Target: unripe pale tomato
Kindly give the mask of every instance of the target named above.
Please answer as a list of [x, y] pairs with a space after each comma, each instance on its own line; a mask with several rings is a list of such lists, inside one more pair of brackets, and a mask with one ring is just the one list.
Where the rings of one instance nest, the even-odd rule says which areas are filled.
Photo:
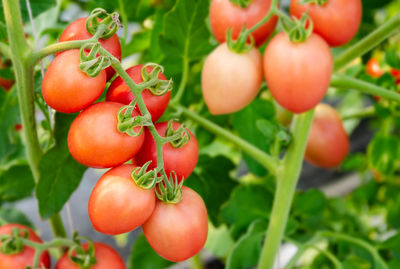
[[[165, 172], [169, 177], [173, 170], [175, 171], [178, 180], [181, 181], [183, 177], [185, 179], [190, 176], [196, 165], [198, 160], [198, 156], [199, 152], [198, 143], [194, 135], [189, 130], [190, 140], [186, 144], [178, 148], [173, 147], [170, 143], [167, 143], [162, 146], [164, 165]], [[139, 166], [141, 166], [147, 162], [152, 161], [149, 166], [149, 169], [153, 169], [157, 167], [157, 155], [156, 144], [149, 130], [146, 127], [145, 135], [145, 139], [142, 147], [133, 159], [133, 163]], [[168, 126], [168, 122], [155, 123], [155, 127], [160, 135], [164, 137]], [[178, 129], [181, 124], [174, 122], [173, 125], [174, 130]]]
[[305, 160], [310, 163], [323, 168], [332, 168], [338, 166], [346, 157], [349, 151], [349, 138], [343, 126], [340, 116], [334, 108], [326, 104], [319, 104], [315, 110], [315, 114], [307, 144], [305, 155]]
[[141, 226], [150, 216], [154, 210], [156, 199], [155, 193], [153, 189], [147, 190], [137, 186], [131, 175], [132, 171], [135, 166], [131, 165], [121, 165], [110, 170], [102, 176], [96, 184], [91, 194], [88, 205], [88, 214], [93, 226], [98, 231], [107, 234], [114, 235], [129, 232]]
[[[71, 23], [67, 27], [63, 32], [59, 39], [59, 42], [77, 40], [82, 40], [89, 39], [93, 36], [86, 30], [86, 24], [87, 16], [76, 20]], [[121, 60], [121, 46], [117, 34], [114, 35], [107, 39], [99, 39], [99, 41], [102, 46], [106, 50], [119, 60]], [[106, 69], [107, 76], [107, 80], [111, 78], [115, 73], [115, 71], [111, 66]]]
[[264, 72], [267, 84], [275, 100], [283, 107], [294, 113], [302, 113], [315, 107], [322, 99], [329, 88], [333, 67], [333, 58], [329, 47], [325, 41], [316, 34], [312, 34], [305, 42], [299, 43], [292, 43], [286, 33], [283, 32], [276, 35], [269, 44], [265, 52], [264, 59]]
[[[127, 161], [137, 153], [142, 145], [144, 140], [144, 132], [135, 138], [127, 134], [119, 132], [117, 128], [118, 121], [117, 117], [119, 109], [124, 105], [113, 102], [101, 102], [93, 105], [84, 110], [76, 117], [71, 126], [68, 135], [68, 145], [71, 155], [79, 162], [87, 166], [97, 168], [108, 168], [117, 166]], [[135, 116], [139, 114], [135, 110], [132, 115]], [[139, 132], [139, 127], [135, 127], [135, 131]]]
[[[157, 121], [162, 115], [166, 109], [170, 100], [171, 92], [169, 91], [163, 95], [159, 96], [153, 95], [147, 88], [142, 92], [142, 96], [148, 110], [151, 115], [153, 122]], [[128, 105], [134, 98], [134, 96], [130, 89], [119, 75], [112, 83], [109, 88], [107, 93], [106, 100], [109, 101], [117, 102]], [[141, 74], [141, 70], [144, 65], [137, 65], [126, 70], [129, 75], [136, 84], [143, 82]], [[160, 73], [159, 75], [159, 79], [166, 80], [165, 76]], [[149, 66], [145, 69], [149, 72], [153, 69]]]
[[[98, 262], [93, 266], [89, 268], [92, 269], [125, 269], [126, 267], [123, 260], [120, 256], [114, 249], [107, 245], [99, 242], [94, 242], [95, 253], [95, 257]], [[59, 260], [55, 268], [56, 269], [80, 269], [80, 267], [76, 264], [70, 261], [66, 252]], [[88, 245], [89, 244], [85, 243], [82, 245], [84, 249], [88, 249]]]
[[[28, 266], [33, 266], [34, 257], [35, 253], [35, 249], [31, 247], [25, 246], [21, 252], [16, 254], [8, 255], [4, 254], [0, 252], [0, 269], [24, 269]], [[35, 233], [32, 229], [23, 225], [17, 224], [7, 224], [0, 227], [0, 235], [5, 234], [11, 234], [13, 227], [17, 228], [20, 230], [26, 230], [29, 234], [28, 239], [34, 242], [39, 243], [43, 242]], [[46, 268], [50, 268], [50, 258], [49, 253], [46, 251], [41, 254], [39, 262], [39, 268], [42, 269]]]
[[[233, 39], [237, 39], [238, 36], [244, 25], [249, 29], [263, 19], [270, 9], [272, 0], [253, 0], [246, 8], [242, 8], [239, 6], [232, 3], [228, 0], [212, 0], [210, 7], [210, 23], [212, 31], [216, 39], [221, 43], [226, 42], [226, 34], [228, 29], [232, 29], [232, 33]], [[263, 44], [274, 30], [277, 23], [277, 16], [273, 16], [272, 18], [252, 33], [257, 47]]]
[[349, 42], [356, 34], [360, 25], [362, 14], [362, 5], [361, 0], [329, 0], [324, 4], [320, 6], [317, 4], [300, 4], [300, 0], [292, 0], [290, 7], [290, 15], [299, 18], [307, 11], [313, 22], [314, 28], [314, 32], [318, 34], [326, 40], [330, 46], [334, 47], [343, 45]]
[[104, 89], [106, 82], [106, 74], [104, 70], [101, 71], [99, 75], [94, 78], [90, 77], [79, 69], [80, 59], [79, 50], [69, 50], [57, 56], [51, 63], [44, 76], [42, 86], [42, 95], [47, 104], [58, 112], [67, 113], [74, 113], [83, 110], [97, 100], [101, 95]]
[[235, 112], [243, 108], [251, 102], [256, 97], [262, 83], [263, 78], [262, 63], [262, 58], [258, 50], [254, 48], [248, 52], [238, 54], [230, 50], [226, 43], [220, 45], [207, 57], [202, 70], [202, 89], [204, 99], [209, 109], [212, 114], [225, 114]]
[[152, 248], [162, 257], [168, 260], [176, 262], [183, 261], [197, 254], [203, 247], [206, 241], [208, 232], [208, 219], [206, 207], [201, 197], [194, 191], [187, 187], [182, 186], [182, 200], [176, 204], [171, 204], [158, 200], [152, 215], [146, 223], [142, 226], [144, 234]]

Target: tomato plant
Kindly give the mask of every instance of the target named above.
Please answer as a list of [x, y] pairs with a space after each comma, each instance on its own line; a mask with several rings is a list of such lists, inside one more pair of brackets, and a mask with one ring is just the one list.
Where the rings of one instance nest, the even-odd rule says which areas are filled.
[[212, 114], [225, 114], [235, 112], [243, 108], [251, 102], [258, 94], [262, 81], [262, 59], [260, 54], [254, 47], [250, 52], [238, 54], [229, 49], [226, 43], [217, 47], [207, 58], [203, 66], [202, 73], [202, 88], [204, 100]]
[[[6, 255], [0, 252], [0, 268], [5, 269], [24, 269], [28, 266], [32, 266], [34, 261], [35, 249], [31, 247], [25, 246], [22, 250], [14, 254]], [[22, 229], [21, 233], [27, 233], [27, 238], [34, 242], [41, 243], [42, 241], [35, 233], [32, 229], [26, 226], [18, 224], [7, 224], [0, 227], [0, 235], [11, 234], [13, 228], [17, 228]], [[47, 251], [40, 256], [39, 263], [39, 268], [43, 269], [46, 268], [50, 268], [50, 257]]]
[[[332, 55], [328, 46], [322, 38], [314, 34], [306, 41], [302, 43], [292, 43], [289, 38], [285, 33], [280, 33], [273, 38], [269, 44], [264, 55], [264, 74], [271, 93], [279, 104], [283, 107], [295, 113], [302, 113], [314, 107], [321, 101], [328, 89], [333, 67]], [[319, 65], [310, 65], [314, 61], [318, 61]]]
[[362, 0], [352, 0], [348, 1], [344, 0], [331, 0], [323, 1], [323, 4], [310, 3], [306, 4], [301, 4], [301, 0], [292, 0], [290, 6], [290, 14], [299, 18], [307, 11], [314, 24], [314, 32], [318, 34], [326, 40], [330, 46], [335, 46], [333, 47], [341, 46], [349, 42], [354, 37], [358, 30], [361, 22], [362, 12]]
[[[117, 166], [127, 161], [138, 152], [142, 145], [145, 137], [143, 133], [136, 137], [133, 137], [118, 131], [117, 126], [117, 114], [123, 105], [115, 102], [100, 102], [91, 106], [80, 113], [71, 125], [68, 135], [68, 147], [73, 157], [81, 163], [90, 167], [105, 168]], [[135, 110], [132, 115], [139, 114]], [[126, 145], [123, 147], [120, 145]]]
[[42, 94], [44, 99], [48, 105], [57, 111], [64, 113], [73, 113], [81, 111], [96, 101], [101, 95], [104, 89], [106, 82], [106, 74], [104, 70], [95, 78], [90, 77], [79, 69], [80, 60], [79, 51], [77, 50], [70, 50], [61, 54], [54, 59], [48, 68], [43, 79], [42, 90]]
[[[126, 267], [123, 260], [117, 252], [109, 246], [103, 243], [99, 242], [94, 242], [94, 248], [95, 254], [96, 264], [90, 267], [92, 269], [105, 269], [110, 268], [121, 269], [125, 269]], [[79, 265], [72, 262], [68, 256], [68, 253], [65, 253], [59, 260], [56, 265], [55, 269], [80, 269]], [[85, 243], [81, 246], [85, 249], [88, 249], [88, 244]], [[72, 255], [72, 256], [76, 256], [76, 253]]]
[[100, 232], [108, 234], [119, 234], [131, 231], [139, 227], [149, 218], [153, 211], [155, 206], [156, 198], [153, 190], [145, 190], [136, 185], [131, 176], [134, 165], [123, 165], [110, 170], [101, 177], [94, 188], [91, 194], [88, 205], [88, 213], [94, 228]]
[[[148, 109], [153, 121], [156, 122], [162, 115], [166, 109], [168, 105], [170, 99], [171, 93], [169, 92], [163, 95], [158, 96], [150, 92], [150, 90], [146, 89], [142, 92], [142, 96], [147, 108]], [[127, 84], [123, 80], [121, 77], [117, 77], [112, 83], [108, 89], [106, 98], [108, 102], [109, 101], [117, 102], [128, 105], [134, 98], [134, 96]], [[126, 71], [135, 83], [142, 83], [143, 81], [141, 72], [143, 65], [137, 65], [127, 69]], [[166, 80], [165, 76], [161, 72], [159, 75], [159, 79]], [[146, 69], [147, 72], [151, 72], [153, 68], [149, 66]]]
[[204, 203], [201, 197], [195, 192], [189, 188], [183, 186], [182, 191], [182, 200], [176, 204], [168, 204], [158, 200], [153, 213], [143, 226], [144, 234], [152, 247], [158, 254], [166, 259], [173, 261], [183, 261], [193, 256], [200, 251], [203, 247], [207, 238], [208, 228], [207, 211]]

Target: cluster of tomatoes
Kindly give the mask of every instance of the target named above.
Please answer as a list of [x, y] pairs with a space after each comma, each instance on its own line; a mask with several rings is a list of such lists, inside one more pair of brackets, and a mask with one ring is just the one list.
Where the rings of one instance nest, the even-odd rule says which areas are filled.
[[[230, 48], [226, 38], [229, 28], [233, 39], [237, 38], [243, 30], [244, 25], [250, 29], [264, 18], [272, 8], [272, 0], [253, 0], [245, 7], [234, 4], [228, 0], [212, 0], [210, 10], [210, 25], [215, 38], [221, 43], [207, 58], [202, 69], [202, 87], [204, 99], [209, 109], [212, 114], [225, 114], [235, 112], [246, 106], [257, 96], [264, 77], [273, 97], [280, 106], [296, 114], [302, 113], [317, 107], [305, 156], [306, 160], [318, 166], [329, 168], [339, 165], [347, 155], [349, 148], [349, 139], [344, 129], [339, 115], [333, 108], [327, 105], [318, 105], [328, 90], [333, 69], [333, 59], [330, 48], [346, 44], [353, 38], [357, 31], [361, 21], [362, 5], [360, 0], [343, 1], [345, 0], [308, 1], [292, 0], [290, 6], [290, 14], [293, 19], [293, 23], [299, 23], [307, 13], [310, 18], [303, 23], [304, 29], [313, 27], [313, 33], [309, 33], [307, 38], [300, 40], [292, 40], [289, 34], [293, 28], [288, 31], [279, 33], [272, 37], [265, 50], [263, 59], [257, 47], [237, 52]], [[278, 20], [278, 16], [274, 15], [250, 35], [256, 47], [261, 46], [273, 32]]]
[[[206, 207], [201, 197], [194, 191], [180, 183], [192, 173], [198, 160], [198, 144], [194, 135], [185, 128], [181, 136], [190, 136], [181, 143], [166, 142], [162, 145], [163, 167], [165, 172], [163, 177], [157, 165], [157, 144], [148, 128], [143, 126], [129, 127], [136, 135], [118, 130], [119, 116], [128, 110], [130, 120], [142, 115], [135, 102], [135, 97], [131, 90], [119, 75], [109, 85], [105, 100], [96, 102], [102, 94], [108, 81], [113, 78], [115, 71], [111, 66], [101, 70], [97, 76], [90, 77], [80, 69], [81, 50], [68, 50], [57, 54], [44, 75], [42, 86], [42, 95], [47, 104], [56, 111], [63, 113], [79, 113], [72, 123], [68, 135], [68, 147], [71, 154], [76, 160], [86, 166], [96, 168], [112, 168], [99, 179], [90, 196], [88, 207], [88, 213], [94, 228], [102, 233], [113, 235], [129, 232], [141, 226], [149, 243], [158, 254], [166, 259], [177, 262], [185, 260], [197, 254], [204, 246], [208, 232], [208, 219]], [[142, 92], [142, 97], [155, 128], [160, 137], [167, 138], [169, 133], [178, 131], [182, 124], [173, 121], [154, 123], [162, 116], [168, 105], [171, 95], [170, 90], [162, 95], [153, 94], [151, 90], [146, 88]], [[125, 268], [123, 261], [115, 251], [102, 243], [94, 243], [96, 263], [92, 268]], [[64, 31], [58, 41], [84, 40], [92, 37], [86, 26], [87, 18], [82, 18], [72, 22]], [[137, 65], [125, 70], [135, 84], [143, 83], [144, 77], [156, 69], [155, 65]], [[116, 58], [121, 60], [121, 48], [117, 34], [105, 39], [99, 39], [101, 46]], [[156, 174], [155, 179], [160, 179], [150, 187], [142, 186], [136, 179], [151, 171]], [[68, 256], [64, 255], [57, 264], [57, 269], [74, 268]], [[28, 257], [28, 264], [32, 265], [34, 249], [25, 246], [24, 251], [16, 255]], [[49, 269], [49, 254], [42, 254], [42, 265]], [[0, 258], [0, 268], [17, 268], [3, 265], [12, 258]], [[40, 243], [40, 239], [29, 229], [30, 239]], [[0, 233], [9, 233], [12, 226], [6, 226]], [[157, 75], [159, 80], [167, 80], [161, 71]], [[165, 193], [167, 184], [175, 193]]]

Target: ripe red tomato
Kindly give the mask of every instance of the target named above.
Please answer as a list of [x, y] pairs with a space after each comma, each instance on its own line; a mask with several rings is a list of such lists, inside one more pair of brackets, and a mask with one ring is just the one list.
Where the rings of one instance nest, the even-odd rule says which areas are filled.
[[236, 53], [230, 50], [226, 43], [220, 45], [207, 57], [202, 70], [202, 88], [204, 99], [209, 109], [212, 114], [225, 114], [235, 112], [241, 109], [250, 103], [258, 94], [263, 79], [262, 62], [262, 58], [258, 50], [254, 48], [250, 51], [246, 53]]
[[[132, 137], [124, 133], [119, 132], [117, 128], [118, 121], [117, 116], [119, 110], [123, 105], [118, 103], [110, 102], [101, 102], [93, 105], [86, 109], [77, 116], [71, 125], [68, 136], [68, 145], [71, 155], [79, 162], [87, 166], [97, 168], [108, 168], [117, 166], [127, 161], [137, 153], [142, 145], [144, 140], [144, 133], [136, 137]], [[135, 127], [135, 131], [139, 132], [139, 127]], [[134, 110], [133, 115], [139, 115]]]
[[79, 54], [79, 50], [70, 50], [61, 54], [55, 58], [48, 68], [44, 76], [42, 86], [42, 94], [44, 99], [48, 105], [57, 111], [64, 113], [74, 113], [86, 108], [98, 99], [101, 95], [104, 89], [106, 82], [106, 74], [103, 69], [98, 76], [94, 78], [90, 77], [79, 69], [80, 58]]
[[112, 235], [124, 233], [134, 230], [143, 224], [150, 216], [154, 210], [156, 199], [155, 194], [153, 189], [147, 190], [140, 188], [131, 177], [131, 172], [135, 166], [131, 165], [121, 165], [110, 170], [102, 176], [96, 184], [91, 194], [88, 205], [88, 209], [89, 217], [95, 229], [100, 232]]
[[332, 168], [338, 166], [346, 157], [349, 151], [349, 138], [343, 126], [340, 116], [334, 108], [326, 104], [319, 104], [315, 110], [315, 115], [310, 132], [305, 154], [305, 160], [317, 166], [324, 168]]
[[276, 35], [271, 41], [266, 49], [264, 57], [264, 72], [266, 81], [273, 96], [278, 103], [283, 107], [295, 113], [301, 113], [313, 108], [321, 101], [329, 87], [331, 77], [333, 68], [333, 58], [329, 47], [325, 41], [316, 34], [312, 34], [307, 41], [300, 43], [292, 43], [286, 33], [283, 32]]
[[[35, 248], [25, 246], [21, 252], [16, 254], [8, 255], [4, 254], [0, 252], [0, 269], [24, 269], [28, 266], [33, 266], [34, 257], [35, 253]], [[28, 239], [34, 242], [42, 243], [42, 241], [35, 233], [32, 229], [23, 225], [17, 224], [7, 224], [0, 227], [0, 234], [11, 234], [12, 229], [15, 227], [19, 229], [23, 229], [27, 230], [29, 234]], [[46, 251], [41, 254], [39, 262], [39, 268], [50, 268], [50, 258], [49, 253]]]
[[299, 4], [300, 0], [292, 0], [290, 7], [290, 15], [299, 18], [307, 11], [314, 23], [314, 32], [318, 34], [326, 40], [330, 46], [334, 47], [343, 45], [349, 42], [356, 34], [360, 25], [362, 14], [362, 5], [361, 0], [329, 0], [321, 6], [317, 4]]
[[183, 261], [197, 254], [203, 247], [206, 241], [208, 232], [208, 219], [206, 207], [201, 197], [194, 191], [187, 187], [182, 186], [182, 199], [179, 203], [175, 204], [166, 203], [158, 200], [154, 211], [148, 221], [143, 224], [143, 231], [149, 243], [156, 252], [165, 259], [176, 262]]
[[[126, 267], [123, 260], [120, 256], [114, 249], [107, 245], [99, 242], [94, 242], [95, 252], [95, 256], [97, 263], [89, 269], [125, 269]], [[80, 267], [76, 264], [69, 260], [67, 252], [59, 260], [55, 268], [56, 269], [80, 269]], [[85, 243], [82, 245], [84, 249], [88, 249], [88, 243]]]
[[[170, 100], [171, 92], [169, 91], [165, 94], [161, 96], [157, 96], [152, 94], [147, 88], [142, 93], [143, 100], [154, 122], [158, 120], [162, 115], [166, 109]], [[135, 98], [133, 94], [127, 85], [119, 75], [112, 83], [109, 88], [107, 93], [106, 100], [109, 101], [118, 102], [127, 105]], [[140, 84], [143, 80], [141, 74], [141, 70], [144, 65], [137, 65], [126, 70], [126, 71], [135, 83]], [[159, 75], [159, 79], [166, 80], [165, 76], [160, 73]], [[149, 66], [145, 69], [149, 72], [153, 69]]]
[[392, 76], [395, 78], [396, 84], [397, 85], [399, 85], [400, 83], [400, 70], [394, 69], [392, 69], [391, 72]]
[[379, 63], [376, 59], [372, 58], [367, 62], [366, 69], [366, 73], [372, 77], [374, 78], [378, 78], [382, 76], [384, 74], [384, 70], [381, 69]]
[[[63, 32], [59, 39], [59, 42], [77, 40], [82, 40], [89, 39], [93, 36], [86, 30], [86, 24], [87, 16], [76, 20], [67, 26], [67, 27]], [[120, 42], [117, 35], [115, 34], [107, 39], [99, 39], [99, 41], [104, 49], [105, 49], [109, 52], [115, 57], [121, 60], [121, 47]], [[106, 69], [107, 75], [107, 80], [111, 78], [115, 73], [115, 71], [111, 66]]]
[[[169, 143], [164, 144], [162, 148], [164, 164], [164, 168], [168, 177], [174, 170], [180, 182], [183, 178], [185, 179], [190, 176], [196, 165], [198, 160], [198, 151], [199, 153], [198, 143], [194, 135], [189, 131], [190, 135], [190, 139], [188, 143], [179, 148], [175, 148]], [[156, 144], [149, 130], [146, 127], [145, 135], [145, 139], [142, 147], [139, 152], [135, 156], [133, 162], [139, 166], [141, 166], [150, 160], [152, 161], [149, 166], [149, 169], [153, 169], [157, 167], [157, 157]], [[168, 125], [167, 121], [155, 124], [155, 127], [161, 136], [164, 136]], [[181, 124], [174, 122], [173, 125], [174, 130], [178, 129]]]
[[[210, 24], [213, 33], [218, 42], [222, 43], [226, 41], [226, 34], [228, 29], [231, 28], [233, 39], [237, 39], [238, 36], [244, 25], [249, 29], [263, 19], [270, 9], [271, 5], [271, 0], [253, 0], [246, 8], [242, 8], [239, 6], [232, 3], [228, 0], [212, 0], [210, 7]], [[277, 16], [273, 16], [270, 20], [252, 33], [257, 47], [258, 46], [262, 45], [268, 38], [274, 30], [277, 23]]]

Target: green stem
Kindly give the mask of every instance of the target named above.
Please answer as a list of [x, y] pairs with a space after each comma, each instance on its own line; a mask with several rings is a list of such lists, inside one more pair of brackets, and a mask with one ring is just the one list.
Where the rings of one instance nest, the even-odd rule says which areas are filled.
[[276, 174], [277, 170], [278, 162], [272, 157], [257, 147], [251, 144], [230, 132], [222, 128], [216, 124], [182, 106], [178, 105], [171, 105], [170, 107], [176, 110], [181, 113], [185, 116], [196, 122], [204, 128], [213, 133], [229, 141], [238, 147], [244, 152], [250, 156], [261, 164], [273, 174]]
[[334, 63], [334, 67], [335, 71], [339, 70], [354, 59], [363, 55], [378, 45], [392, 34], [396, 33], [399, 27], [400, 21], [400, 12], [380, 26], [374, 31], [357, 43], [347, 49], [343, 52], [335, 59]]
[[34, 65], [41, 60], [41, 59], [53, 54], [67, 50], [74, 49], [78, 49], [84, 44], [88, 41], [86, 40], [75, 40], [73, 41], [68, 41], [57, 43], [55, 43], [46, 47], [32, 53], [29, 59], [29, 63], [30, 65]]
[[271, 5], [271, 7], [269, 11], [266, 15], [265, 17], [252, 27], [247, 30], [247, 33], [250, 34], [256, 30], [268, 21], [277, 11], [278, 10], [279, 12], [278, 4], [278, 0], [272, 0]]
[[[22, 125], [25, 127], [22, 130], [24, 143], [26, 147], [26, 151], [28, 162], [35, 180], [37, 183], [39, 179], [39, 162], [42, 156], [42, 150], [39, 143], [36, 126], [34, 99], [34, 72], [33, 65], [28, 64], [32, 50], [27, 43], [24, 34], [20, 10], [19, 1], [15, 0], [3, 0], [3, 7], [10, 46], [10, 55], [13, 65], [15, 74]], [[57, 236], [65, 236], [65, 230], [61, 221], [53, 221], [61, 218], [56, 214], [50, 221], [53, 230], [60, 232]]]
[[183, 67], [182, 76], [178, 90], [175, 96], [171, 102], [169, 103], [174, 104], [178, 104], [182, 97], [188, 80], [189, 68], [189, 61], [187, 57], [183, 57]]
[[400, 102], [400, 94], [396, 92], [392, 91], [386, 89], [370, 83], [351, 77], [344, 75], [333, 75], [331, 81], [331, 85], [332, 87], [358, 90], [365, 93], [377, 96], [388, 99], [393, 101]]
[[190, 267], [192, 269], [204, 269], [204, 267], [203, 263], [199, 254], [196, 255], [191, 258]]
[[372, 117], [376, 115], [376, 111], [374, 106], [370, 106], [361, 110], [349, 113], [341, 116], [342, 120], [345, 120], [359, 118]]
[[0, 53], [3, 54], [6, 58], [10, 58], [11, 55], [10, 48], [6, 43], [2, 42], [0, 42]]
[[305, 149], [313, 118], [313, 110], [300, 115], [295, 116], [292, 133], [294, 137], [279, 168], [277, 176], [277, 188], [274, 199], [273, 206], [265, 239], [261, 254], [260, 260], [258, 266], [259, 269], [272, 269], [275, 261], [276, 256], [280, 247], [282, 239], [287, 223], [292, 202], [302, 166]]
[[355, 245], [357, 245], [363, 248], [369, 252], [373, 258], [376, 264], [375, 264], [377, 268], [388, 269], [388, 266], [379, 254], [375, 247], [370, 244], [360, 239], [349, 236], [344, 234], [332, 232], [330, 231], [324, 231], [320, 233], [320, 234], [325, 237], [329, 237], [344, 241], [346, 241]]

